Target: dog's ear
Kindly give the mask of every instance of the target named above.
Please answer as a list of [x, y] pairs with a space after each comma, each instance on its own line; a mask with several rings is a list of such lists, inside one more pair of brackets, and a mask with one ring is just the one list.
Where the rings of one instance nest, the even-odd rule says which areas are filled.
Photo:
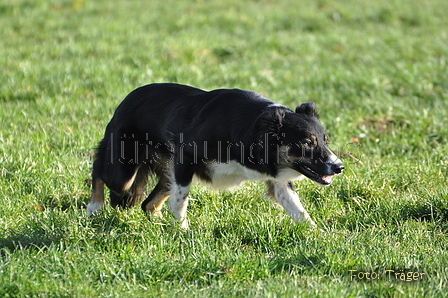
[[319, 118], [319, 115], [316, 109], [316, 104], [313, 102], [307, 102], [309, 103], [304, 103], [297, 107], [295, 111], [296, 113], [303, 114], [313, 117]]
[[286, 113], [284, 108], [278, 107], [280, 108], [274, 107], [276, 108], [270, 108], [262, 114], [259, 118], [257, 122], [257, 126], [261, 134], [267, 133], [273, 136], [279, 136], [280, 130], [283, 125], [283, 121]]

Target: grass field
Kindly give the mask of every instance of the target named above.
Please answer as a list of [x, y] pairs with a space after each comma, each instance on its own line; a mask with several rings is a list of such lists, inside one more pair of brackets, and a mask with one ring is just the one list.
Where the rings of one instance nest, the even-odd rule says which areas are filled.
[[[448, 191], [447, 184], [448, 148], [448, 0], [435, 0], [253, 1], [237, 0], [144, 1], [2, 0], [0, 7], [0, 297], [448, 297]], [[254, 90], [293, 108], [302, 102], [315, 101], [334, 148], [343, 159], [347, 170], [329, 188], [322, 188], [309, 181], [294, 184], [303, 203], [319, 227], [316, 231], [292, 222], [285, 212], [263, 199], [264, 185], [250, 182], [235, 192], [217, 192], [201, 186], [192, 187], [189, 211], [190, 232], [173, 225], [165, 208], [165, 219], [148, 218], [137, 208], [117, 211], [109, 207], [92, 219], [86, 217], [85, 210], [90, 193], [91, 156], [116, 106], [133, 88], [153, 82], [179, 82], [209, 90], [222, 87]]]

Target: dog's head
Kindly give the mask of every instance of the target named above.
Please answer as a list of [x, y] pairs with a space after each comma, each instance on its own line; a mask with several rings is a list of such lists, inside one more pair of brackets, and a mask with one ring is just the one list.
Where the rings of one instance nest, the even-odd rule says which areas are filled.
[[269, 113], [270, 123], [270, 134], [277, 144], [277, 159], [280, 166], [294, 170], [321, 185], [330, 185], [332, 181], [333, 176], [342, 173], [344, 166], [340, 159], [328, 148], [328, 136], [319, 121], [319, 116], [314, 102], [308, 102], [296, 108], [295, 112], [289, 111], [285, 109], [274, 107]]

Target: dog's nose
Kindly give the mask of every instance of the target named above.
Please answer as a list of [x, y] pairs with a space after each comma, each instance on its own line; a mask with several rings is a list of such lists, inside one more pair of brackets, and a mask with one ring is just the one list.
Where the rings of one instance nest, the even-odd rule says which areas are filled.
[[343, 163], [339, 160], [337, 162], [332, 165], [332, 169], [335, 174], [339, 174], [343, 172], [344, 167]]

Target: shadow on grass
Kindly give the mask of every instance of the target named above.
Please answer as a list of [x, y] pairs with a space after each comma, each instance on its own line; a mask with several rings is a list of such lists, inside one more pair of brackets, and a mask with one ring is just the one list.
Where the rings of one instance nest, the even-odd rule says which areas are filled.
[[87, 202], [91, 199], [89, 198], [80, 198], [74, 200], [71, 194], [64, 194], [66, 195], [61, 195], [57, 197], [50, 196], [46, 196], [38, 205], [34, 206], [37, 210], [41, 211], [46, 210], [58, 210], [65, 211], [69, 209], [85, 210], [87, 206]]
[[271, 274], [275, 275], [280, 274], [285, 274], [289, 276], [296, 274], [299, 274], [305, 271], [309, 273], [314, 271], [318, 274], [322, 274], [322, 270], [326, 270], [327, 266], [324, 267], [325, 262], [322, 261], [325, 260], [325, 256], [320, 254], [312, 255], [308, 255], [301, 254], [300, 256], [290, 257], [282, 256], [278, 256], [274, 258], [270, 261]]
[[7, 249], [10, 251], [20, 250], [28, 247], [43, 248], [67, 238], [70, 233], [71, 226], [74, 224], [79, 224], [79, 222], [71, 223], [72, 217], [67, 214], [68, 210], [84, 209], [85, 205], [82, 199], [76, 200], [56, 200], [49, 197], [44, 199], [41, 203], [33, 206], [34, 212], [28, 213], [19, 220], [16, 226], [7, 229], [4, 237], [0, 238], [0, 250]]
[[401, 207], [399, 213], [400, 218], [405, 219], [403, 220], [409, 219], [432, 222], [437, 222], [446, 225], [448, 222], [448, 202], [442, 198], [437, 199], [417, 201], [409, 201], [404, 203]]
[[11, 251], [20, 250], [27, 247], [34, 247], [39, 248], [48, 246], [54, 243], [59, 241], [64, 238], [64, 233], [62, 229], [55, 227], [49, 231], [46, 227], [40, 227], [36, 226], [32, 228], [24, 227], [20, 227], [15, 230], [10, 230], [7, 236], [1, 239], [0, 240], [0, 252], [5, 248]]
[[27, 248], [31, 248], [42, 249], [61, 242], [62, 241], [70, 241], [73, 237], [77, 238], [82, 237], [75, 234], [79, 229], [73, 226], [77, 225], [86, 226], [81, 228], [87, 231], [93, 228], [99, 235], [108, 235], [112, 230], [119, 231], [127, 229], [127, 223], [120, 219], [118, 215], [114, 214], [103, 215], [92, 219], [85, 217], [74, 217], [74, 215], [67, 215], [66, 206], [57, 205], [50, 211], [49, 206], [45, 206], [41, 211], [37, 207], [37, 212], [32, 214], [15, 227], [8, 229], [5, 237], [0, 238], [0, 257], [4, 248], [10, 252]]
[[[0, 97], [0, 102], [19, 102], [17, 101], [26, 102], [35, 102], [38, 95], [37, 93], [29, 92], [21, 92], [23, 93], [11, 94], [1, 94]], [[1, 11], [1, 7], [0, 9]]]
[[360, 188], [349, 190], [351, 191], [341, 190], [337, 196], [345, 203], [348, 211], [346, 217], [339, 218], [338, 222], [343, 225], [347, 225], [349, 229], [354, 230], [362, 226], [367, 227], [373, 225], [395, 225], [399, 222], [413, 221], [420, 222], [433, 223], [445, 230], [448, 225], [448, 201], [442, 196], [437, 196], [427, 197], [415, 195], [408, 196], [402, 196], [398, 198], [385, 199], [380, 192], [376, 193], [368, 190], [364, 190]]
[[16, 284], [8, 283], [6, 284], [4, 284], [0, 285], [0, 297], [19, 297], [20, 293], [20, 289], [19, 288]]

